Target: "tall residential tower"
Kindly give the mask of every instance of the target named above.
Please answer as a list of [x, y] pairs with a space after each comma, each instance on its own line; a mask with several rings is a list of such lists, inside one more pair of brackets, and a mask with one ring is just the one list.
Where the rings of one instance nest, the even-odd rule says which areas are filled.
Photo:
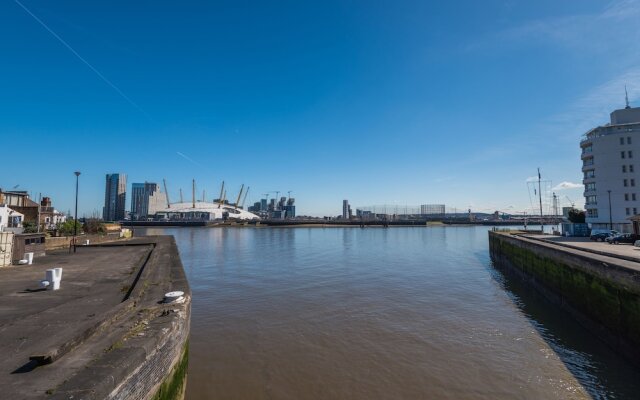
[[146, 182], [144, 183], [132, 183], [131, 200], [131, 218], [136, 220], [141, 219], [145, 219], [153, 215], [157, 212], [166, 208], [167, 204], [166, 193], [161, 192], [159, 184]]
[[125, 216], [126, 194], [126, 174], [115, 173], [106, 175], [105, 201], [105, 205], [103, 209], [103, 219], [106, 221], [118, 221], [123, 220]]

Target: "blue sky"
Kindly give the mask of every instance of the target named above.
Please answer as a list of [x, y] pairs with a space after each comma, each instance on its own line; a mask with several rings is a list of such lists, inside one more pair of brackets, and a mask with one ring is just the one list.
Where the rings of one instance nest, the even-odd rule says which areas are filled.
[[[588, 128], [608, 122], [608, 112], [624, 106], [624, 85], [634, 106], [640, 103], [640, 1], [564, 1], [290, 1], [49, 1], [23, 0], [0, 2], [0, 136], [5, 145], [0, 187], [10, 189], [16, 185], [35, 194], [49, 195], [60, 210], [73, 208], [74, 170], [81, 170], [80, 214], [102, 209], [105, 173], [126, 172], [131, 182], [168, 180], [170, 197], [177, 200], [179, 187], [188, 192], [192, 177], [209, 198], [216, 196], [223, 178], [233, 192], [243, 183], [252, 187], [248, 200], [257, 201], [261, 193], [293, 191], [299, 214], [339, 215], [344, 197], [357, 205], [443, 203], [459, 209], [521, 211], [531, 207], [526, 180], [540, 167], [544, 178], [569, 188], [556, 191], [582, 205], [580, 160], [578, 139]], [[48, 32], [20, 3], [48, 27]]]

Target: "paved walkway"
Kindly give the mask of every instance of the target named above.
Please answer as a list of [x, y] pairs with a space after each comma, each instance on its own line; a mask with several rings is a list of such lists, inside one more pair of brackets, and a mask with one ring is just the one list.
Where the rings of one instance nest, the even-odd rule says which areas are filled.
[[[67, 357], [64, 362], [52, 364], [54, 368], [47, 366], [35, 368], [29, 360], [31, 356], [60, 352], [66, 346], [75, 346], [85, 338], [81, 337], [106, 318], [112, 310], [122, 302], [139, 269], [152, 249], [152, 245], [104, 247], [80, 247], [75, 255], [64, 251], [34, 259], [34, 265], [0, 268], [0, 359], [0, 385], [5, 395], [12, 394], [12, 398], [38, 397], [55, 386], [73, 370], [83, 368], [87, 361], [105, 350], [102, 348], [93, 348], [75, 358]], [[63, 267], [61, 289], [57, 291], [39, 291], [39, 281], [45, 278], [45, 270], [54, 267]]]
[[640, 262], [640, 247], [636, 247], [630, 244], [621, 244], [615, 245], [604, 242], [597, 242], [593, 241], [588, 238], [555, 236], [550, 235], [532, 234], [527, 234], [522, 236], [536, 239], [540, 239], [552, 243], [556, 243], [574, 248], [580, 250], [599, 252], [612, 257], [622, 257]]

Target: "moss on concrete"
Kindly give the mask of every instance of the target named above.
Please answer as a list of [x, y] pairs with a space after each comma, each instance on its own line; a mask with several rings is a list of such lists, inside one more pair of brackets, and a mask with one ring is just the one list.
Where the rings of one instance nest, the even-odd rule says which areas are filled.
[[492, 256], [499, 265], [501, 259], [505, 259], [513, 266], [532, 278], [557, 295], [566, 303], [598, 323], [606, 327], [614, 333], [640, 346], [640, 293], [634, 291], [617, 283], [614, 279], [607, 279], [593, 273], [587, 268], [583, 268], [579, 265], [570, 265], [560, 252], [557, 257], [550, 258], [543, 254], [553, 254], [545, 251], [537, 252], [525, 247], [535, 246], [528, 243], [522, 246], [513, 243], [514, 238], [502, 237], [498, 235], [491, 235], [490, 242]]
[[183, 347], [182, 353], [180, 359], [174, 367], [171, 372], [163, 382], [157, 392], [152, 398], [154, 400], [180, 400], [184, 398], [186, 383], [186, 379], [188, 364], [188, 354], [189, 342], [187, 341]]

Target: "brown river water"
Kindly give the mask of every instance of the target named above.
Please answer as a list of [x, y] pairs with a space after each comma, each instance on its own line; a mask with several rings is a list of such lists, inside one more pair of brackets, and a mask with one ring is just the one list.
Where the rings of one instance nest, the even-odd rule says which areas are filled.
[[489, 257], [487, 227], [315, 228], [185, 228], [136, 230], [136, 234], [174, 234], [193, 293], [187, 399], [583, 399], [640, 399], [640, 372], [618, 356], [569, 317], [518, 280], [495, 269]]

